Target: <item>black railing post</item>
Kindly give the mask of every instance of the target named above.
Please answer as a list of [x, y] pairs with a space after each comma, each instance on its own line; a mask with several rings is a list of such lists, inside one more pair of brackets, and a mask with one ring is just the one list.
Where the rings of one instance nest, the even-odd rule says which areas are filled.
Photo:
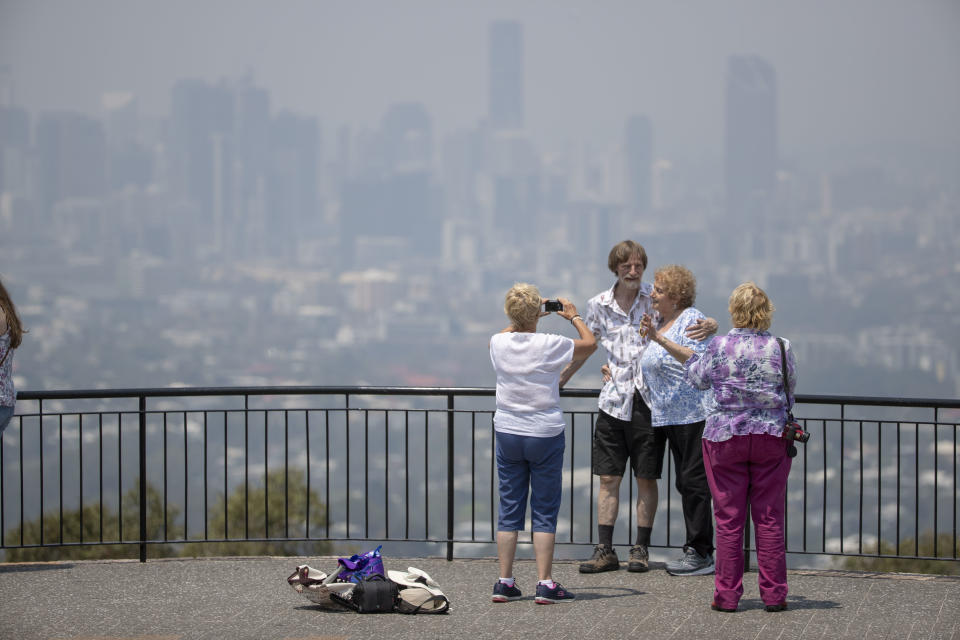
[[447, 549], [446, 558], [449, 562], [453, 560], [454, 545], [453, 541], [454, 537], [454, 394], [447, 395]]
[[147, 558], [147, 547], [146, 543], [147, 533], [147, 498], [146, 457], [146, 396], [142, 395], [139, 398], [139, 515], [140, 525], [139, 540], [140, 562], [145, 563]]
[[[38, 429], [39, 439], [38, 443], [39, 465], [40, 474], [39, 479], [40, 509], [40, 545], [44, 547], [45, 519], [44, 521], [45, 505], [44, 480], [45, 476], [44, 467], [44, 454], [43, 425], [44, 423], [42, 402], [39, 409], [39, 420]], [[21, 419], [20, 467], [21, 473], [21, 487], [23, 486], [23, 449], [24, 449], [22, 432], [23, 428]], [[24, 529], [23, 522], [23, 497], [25, 492], [21, 489], [21, 506], [20, 510], [21, 520], [21, 545], [23, 545], [23, 533]]]

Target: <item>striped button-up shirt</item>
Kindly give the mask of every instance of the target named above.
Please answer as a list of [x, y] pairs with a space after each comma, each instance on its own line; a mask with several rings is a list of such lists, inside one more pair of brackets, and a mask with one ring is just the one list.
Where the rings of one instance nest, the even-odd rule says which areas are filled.
[[614, 286], [588, 300], [585, 321], [599, 344], [606, 350], [612, 378], [604, 385], [599, 396], [599, 409], [618, 419], [630, 421], [634, 391], [643, 388], [642, 373], [639, 365], [640, 357], [649, 342], [639, 336], [642, 315], [649, 312], [652, 316], [651, 300], [652, 284], [642, 283], [631, 308], [627, 311], [621, 309], [614, 296]]

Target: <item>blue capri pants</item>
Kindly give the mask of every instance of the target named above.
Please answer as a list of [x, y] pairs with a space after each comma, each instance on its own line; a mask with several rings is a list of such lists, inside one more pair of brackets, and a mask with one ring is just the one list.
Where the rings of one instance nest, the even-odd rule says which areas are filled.
[[496, 432], [496, 456], [498, 471], [500, 500], [499, 504], [498, 531], [522, 531], [524, 527], [527, 500], [529, 491], [533, 532], [555, 533], [561, 500], [562, 486], [562, 469], [565, 444], [565, 434], [543, 438]]

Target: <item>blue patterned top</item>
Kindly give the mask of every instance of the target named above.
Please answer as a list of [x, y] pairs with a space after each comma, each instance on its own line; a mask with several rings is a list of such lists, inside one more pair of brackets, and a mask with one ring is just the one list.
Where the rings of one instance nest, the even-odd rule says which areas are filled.
[[[702, 391], [690, 383], [686, 377], [683, 365], [657, 343], [650, 341], [640, 358], [643, 386], [641, 392], [651, 410], [652, 423], [654, 427], [690, 424], [705, 420], [713, 405], [711, 391]], [[691, 306], [681, 312], [664, 336], [671, 341], [700, 353], [706, 349], [707, 342], [690, 339], [686, 334], [686, 329], [706, 316]]]
[[[768, 332], [754, 329], [734, 328], [725, 336], [714, 337], [703, 354], [695, 354], [685, 364], [688, 378], [694, 385], [704, 389], [712, 386], [718, 409], [707, 418], [703, 438], [714, 442], [725, 441], [734, 436], [757, 434], [781, 435], [785, 421], [788, 403], [784, 392], [780, 349], [776, 338]], [[796, 384], [796, 365], [789, 341], [784, 340], [791, 398]]]
[[15, 390], [12, 375], [13, 353], [10, 348], [11, 340], [10, 329], [0, 336], [0, 359], [6, 356], [2, 365], [0, 365], [0, 406], [9, 407], [14, 406], [15, 398]]

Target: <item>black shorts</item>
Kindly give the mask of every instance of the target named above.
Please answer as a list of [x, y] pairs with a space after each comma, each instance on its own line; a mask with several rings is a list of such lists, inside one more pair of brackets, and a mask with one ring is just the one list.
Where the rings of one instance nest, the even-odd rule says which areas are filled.
[[597, 420], [593, 442], [593, 474], [598, 475], [623, 476], [627, 460], [630, 459], [632, 472], [637, 478], [652, 479], [659, 479], [662, 472], [666, 441], [663, 429], [652, 427], [650, 410], [645, 403], [639, 393], [635, 392], [633, 400], [632, 417], [630, 421], [621, 420], [601, 411]]

